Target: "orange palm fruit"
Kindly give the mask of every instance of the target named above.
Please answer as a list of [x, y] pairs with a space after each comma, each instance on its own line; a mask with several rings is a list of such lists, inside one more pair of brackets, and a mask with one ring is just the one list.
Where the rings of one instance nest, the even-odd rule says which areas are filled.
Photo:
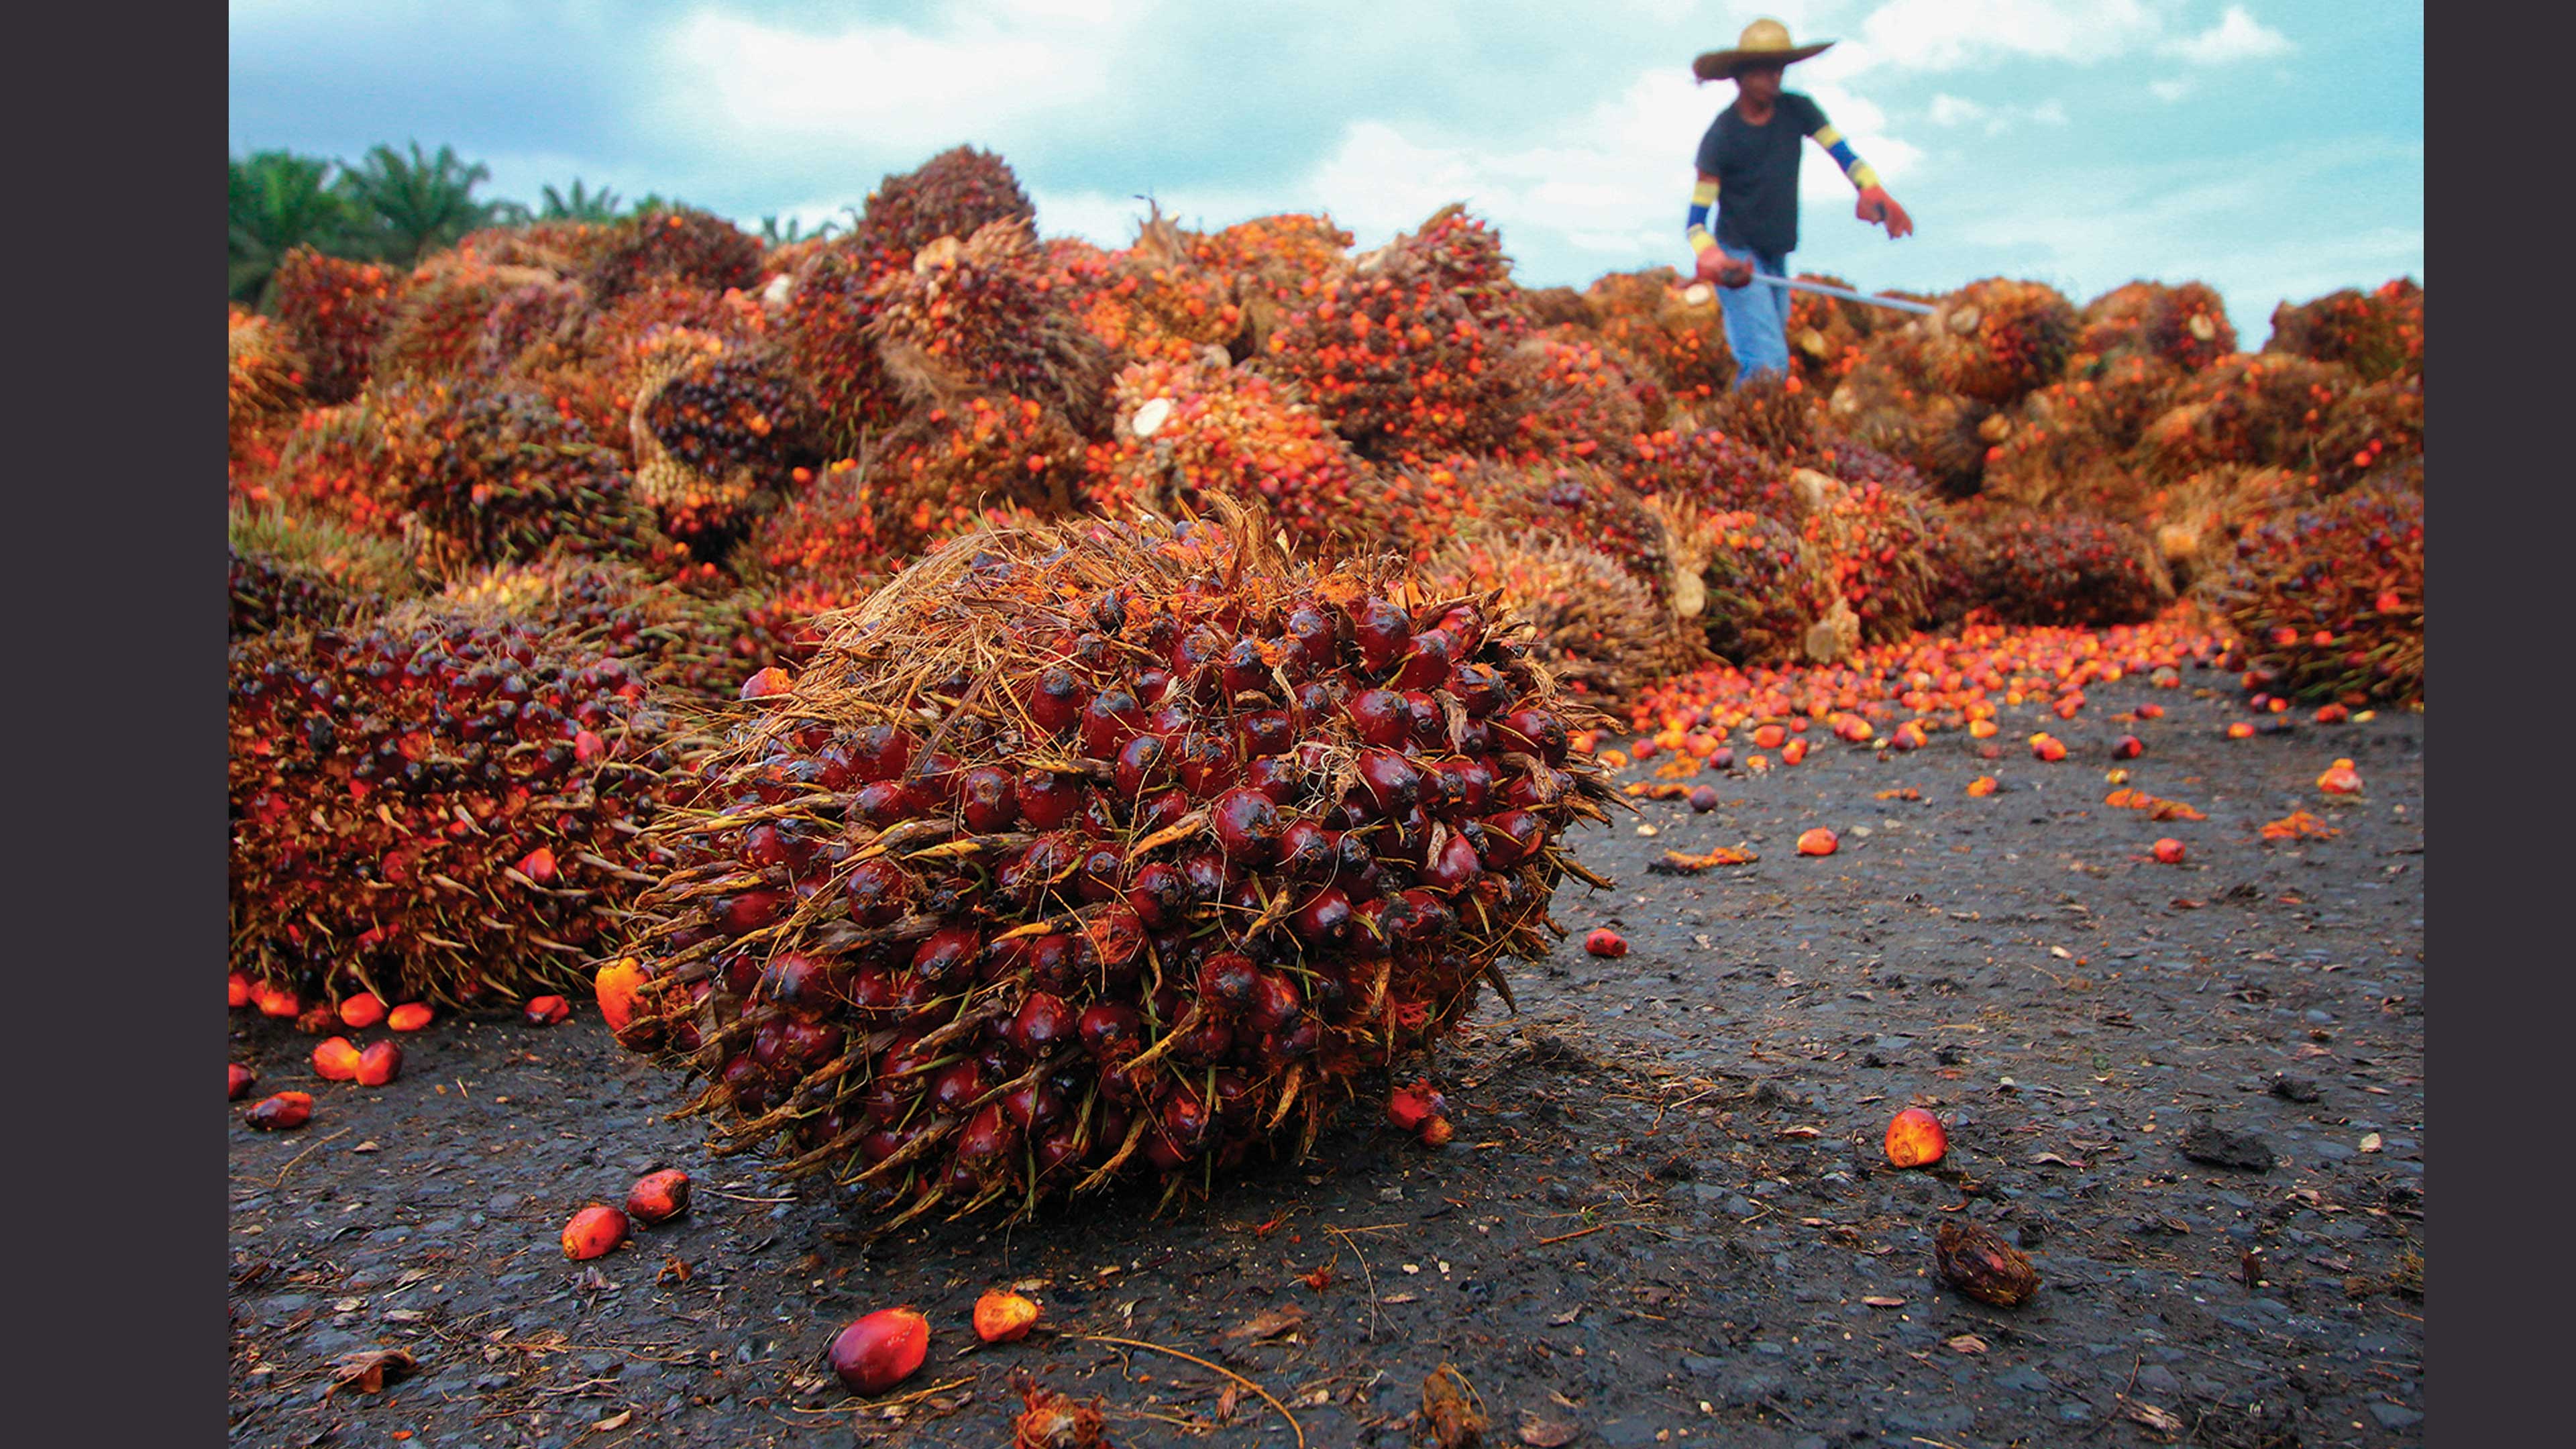
[[1973, 798], [1982, 798], [1993, 794], [2000, 784], [1993, 776], [1980, 776], [1970, 782], [1966, 789], [1966, 793]]
[[689, 1204], [691, 1180], [686, 1172], [678, 1169], [665, 1169], [646, 1174], [632, 1185], [627, 1199], [626, 1212], [634, 1221], [650, 1226], [666, 1221], [686, 1211]]
[[2114, 744], [2113, 753], [2115, 759], [2134, 759], [2140, 757], [2144, 750], [2143, 742], [2136, 735], [2124, 735]]
[[2316, 780], [2317, 788], [2328, 793], [2347, 794], [2358, 793], [2362, 788], [2362, 781], [2351, 758], [2338, 758]]
[[1006, 1290], [987, 1290], [975, 1304], [972, 1315], [973, 1327], [979, 1339], [986, 1343], [1015, 1342], [1025, 1337], [1040, 1315], [1039, 1304], [1021, 1294]]
[[2239, 739], [2250, 738], [2255, 733], [2253, 723], [2246, 721], [2236, 721], [2226, 725], [2225, 736], [2230, 739]]
[[783, 668], [774, 665], [766, 667], [752, 675], [743, 685], [739, 697], [746, 700], [789, 693], [793, 686], [793, 676]]
[[1927, 1166], [1940, 1160], [1946, 1154], [1946, 1132], [1938, 1118], [1928, 1110], [1918, 1107], [1908, 1107], [1895, 1115], [1886, 1132], [1885, 1149], [1889, 1161], [1899, 1169]]
[[1971, 721], [1968, 732], [1973, 739], [1982, 740], [1990, 738], [1999, 732], [1999, 727], [1991, 719], [1982, 717]]
[[411, 1032], [423, 1029], [429, 1025], [435, 1014], [427, 1004], [419, 1002], [406, 1002], [391, 1009], [386, 1018], [386, 1025], [398, 1032]]
[[229, 1063], [228, 1068], [228, 1100], [238, 1100], [247, 1094], [256, 1081], [256, 1074], [250, 1069], [238, 1063]]
[[624, 1030], [634, 1013], [636, 993], [648, 979], [638, 961], [630, 957], [617, 960], [600, 969], [595, 978], [595, 996], [604, 1019], [613, 1032]]
[[251, 1004], [254, 988], [251, 978], [242, 973], [233, 971], [228, 978], [228, 1007], [238, 1008]]
[[361, 1030], [381, 1024], [387, 1015], [384, 1003], [371, 992], [362, 991], [343, 1000], [338, 1004], [337, 1012], [340, 1022], [351, 1030]]
[[312, 1054], [312, 1060], [316, 1073], [328, 1080], [341, 1081], [353, 1080], [357, 1075], [360, 1052], [346, 1037], [334, 1036], [317, 1045]]
[[291, 1019], [301, 1016], [302, 1008], [297, 994], [289, 989], [269, 983], [259, 983], [254, 986], [252, 1000], [261, 1014], [274, 1018]]
[[1796, 843], [1798, 853], [1811, 856], [1828, 856], [1838, 851], [1838, 838], [1832, 830], [1820, 826], [1808, 829], [1799, 836]]
[[288, 1130], [302, 1126], [311, 1118], [313, 1099], [309, 1094], [298, 1091], [282, 1091], [262, 1100], [246, 1113], [247, 1125], [260, 1130]]
[[1802, 762], [1808, 751], [1808, 743], [1804, 738], [1790, 740], [1781, 748], [1781, 760], [1786, 765], [1796, 765]]
[[833, 1341], [828, 1356], [832, 1369], [853, 1393], [876, 1394], [894, 1386], [918, 1370], [926, 1358], [928, 1331], [927, 1318], [908, 1307], [876, 1311], [849, 1324]]
[[1596, 928], [1587, 934], [1584, 945], [1587, 952], [1598, 957], [1613, 958], [1625, 955], [1629, 947], [1627, 941], [1616, 932], [1605, 928]]
[[2066, 749], [2062, 742], [2046, 732], [2040, 732], [2031, 736], [2029, 742], [2032, 753], [2035, 758], [2048, 762], [2062, 761], [2066, 755]]
[[399, 1076], [402, 1065], [402, 1051], [398, 1044], [390, 1040], [381, 1040], [369, 1045], [359, 1053], [354, 1077], [361, 1086], [374, 1087], [386, 1085]]
[[529, 1024], [539, 1026], [551, 1026], [568, 1018], [570, 1014], [570, 1004], [560, 995], [545, 995], [530, 999], [525, 1005], [522, 1016]]
[[1764, 724], [1754, 730], [1752, 736], [1754, 744], [1761, 749], [1776, 749], [1781, 747], [1787, 738], [1786, 731], [1779, 724]]
[[574, 1214], [562, 1230], [561, 1245], [568, 1259], [579, 1261], [597, 1258], [611, 1252], [626, 1240], [629, 1228], [627, 1217], [618, 1209], [599, 1204], [590, 1204]]

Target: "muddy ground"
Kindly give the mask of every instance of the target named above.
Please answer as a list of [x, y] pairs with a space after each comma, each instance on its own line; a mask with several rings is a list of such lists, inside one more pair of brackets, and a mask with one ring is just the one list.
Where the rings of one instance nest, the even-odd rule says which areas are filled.
[[[1308, 1163], [1257, 1170], [1190, 1218], [1152, 1220], [1149, 1197], [1090, 1202], [1009, 1231], [952, 1225], [867, 1244], [822, 1190], [780, 1187], [754, 1163], [708, 1156], [695, 1124], [663, 1120], [687, 1089], [615, 1048], [588, 1003], [563, 1027], [451, 1019], [406, 1040], [407, 1074], [375, 1091], [312, 1078], [309, 1038], [236, 1012], [232, 1057], [319, 1099], [307, 1128], [265, 1136], [230, 1120], [232, 1439], [245, 1445], [1008, 1444], [1017, 1371], [1103, 1405], [1117, 1445], [1294, 1444], [1396, 1445], [1423, 1435], [1424, 1376], [1454, 1364], [1488, 1416], [1487, 1442], [1621, 1446], [2374, 1445], [2422, 1438], [2422, 718], [2404, 714], [2230, 742], [2231, 700], [2116, 685], [2073, 722], [2008, 710], [1993, 762], [1962, 734], [1889, 758], [1827, 741], [1800, 767], [1718, 779], [1719, 811], [1655, 802], [1582, 847], [1616, 891], [1561, 890], [1557, 915], [1574, 933], [1548, 962], [1511, 967], [1519, 1015], [1491, 1001], [1437, 1067], [1459, 1135], [1434, 1153], [1355, 1108]], [[831, 1335], [859, 1313], [909, 1301], [934, 1321], [931, 1363], [891, 1401], [854, 1402], [819, 1365]], [[695, 1175], [694, 1210], [594, 1264], [567, 1263], [556, 1242], [567, 1215], [665, 1164]], [[2045, 1285], [2019, 1310], [1986, 1308], [1938, 1283], [1930, 1233], [1953, 1213], [1992, 1225], [2030, 1252]], [[2206, 811], [2206, 821], [2161, 823], [2104, 804], [2111, 741], [2133, 727], [2149, 746], [2130, 783]], [[979, 1292], [1017, 1281], [1044, 1304], [1046, 1329], [1022, 1344], [979, 1350], [966, 1321]], [[1951, 1154], [1935, 1171], [1890, 1171], [1878, 1145], [1889, 1116], [1912, 1101], [1949, 1123]], [[2262, 1171], [2191, 1161], [2179, 1140], [2200, 1119], [2259, 1136], [2275, 1160]], [[419, 1365], [378, 1392], [329, 1391], [341, 1355], [399, 1347]], [[1760, 861], [1683, 878], [1647, 872], [1662, 849], [1745, 844]], [[2256, 827], [2304, 805], [2341, 831], [2327, 841], [2265, 842]], [[2368, 792], [2330, 805], [2311, 782], [2337, 754], [2357, 760]], [[1586, 957], [1581, 933], [1608, 924], [1633, 944], [1617, 962]], [[2044, 723], [2071, 747], [2064, 763], [2037, 763], [2019, 741]], [[1802, 859], [1792, 842], [1815, 823], [1842, 832], [1838, 855]], [[1202, 1365], [1128, 1340], [1218, 1363], [1276, 1397], [1279, 1408]], [[2113, 716], [2151, 698], [2169, 715], [2131, 727]], [[2182, 866], [2147, 857], [2159, 835], [2188, 843]], [[2007, 788], [1968, 798], [1981, 772]]]

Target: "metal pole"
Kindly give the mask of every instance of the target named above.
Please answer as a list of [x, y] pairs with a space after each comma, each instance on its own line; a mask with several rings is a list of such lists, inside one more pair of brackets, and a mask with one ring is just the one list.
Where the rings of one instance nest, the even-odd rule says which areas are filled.
[[1933, 315], [1937, 310], [1935, 306], [1896, 298], [1863, 294], [1847, 289], [1810, 281], [1758, 274], [1756, 280], [1784, 288], [1808, 291], [1843, 299], [1923, 315]]

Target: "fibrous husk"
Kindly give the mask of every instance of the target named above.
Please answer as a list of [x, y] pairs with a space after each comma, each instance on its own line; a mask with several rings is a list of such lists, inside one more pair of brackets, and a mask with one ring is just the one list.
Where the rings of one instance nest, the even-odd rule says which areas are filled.
[[2153, 495], [2145, 518], [2154, 539], [2156, 555], [2178, 590], [2198, 594], [2221, 582], [2234, 557], [2237, 539], [2251, 526], [2314, 496], [2306, 481], [2280, 468], [2223, 465], [2200, 472]]
[[1606, 554], [1561, 536], [1511, 529], [1479, 532], [1437, 550], [1423, 568], [1425, 580], [1440, 592], [1497, 591], [1505, 607], [1532, 625], [1531, 656], [1560, 681], [1609, 713], [1622, 715], [1646, 685], [1707, 662], [1696, 622], [1687, 623], [1648, 584]]
[[2288, 354], [2347, 366], [2365, 383], [2403, 376], [2421, 377], [2422, 365], [2424, 291], [2410, 278], [2395, 278], [2366, 293], [2349, 287], [2302, 304], [2280, 303], [2271, 317], [2271, 334], [2263, 350], [2268, 354]]
[[712, 703], [735, 700], [745, 679], [777, 660], [777, 650], [746, 621], [763, 600], [748, 590], [706, 599], [626, 564], [556, 557], [528, 563], [500, 564], [451, 583], [436, 601], [442, 610], [460, 617], [491, 615], [525, 624], [546, 635], [554, 646], [586, 657], [626, 660], [666, 698]]
[[2008, 427], [1983, 468], [1982, 496], [2030, 509], [2070, 508], [2142, 521], [2153, 486], [2131, 455], [2146, 427], [2169, 408], [2185, 376], [2178, 367], [2149, 352], [2128, 352], [2114, 356], [2085, 375], [2055, 383], [2028, 396], [2008, 415]]
[[722, 217], [691, 207], [656, 208], [615, 223], [583, 279], [591, 296], [604, 306], [636, 289], [651, 285], [678, 285], [714, 293], [753, 287], [761, 275], [761, 241]]
[[2240, 541], [2224, 599], [2228, 622], [2238, 635], [2255, 677], [2272, 693], [2298, 698], [2336, 698], [2349, 704], [2421, 702], [2424, 682], [2423, 503], [2420, 493], [2402, 486], [2359, 486], [2310, 506], [2287, 511], [2247, 531]]
[[2152, 617], [2173, 595], [2147, 534], [2135, 527], [2108, 519], [2076, 514], [2033, 515], [2016, 512], [1989, 515], [1977, 532], [1972, 587], [1974, 602], [2002, 623], [2097, 627], [2142, 622]]
[[[1817, 293], [1791, 289], [1782, 293], [1788, 309], [1784, 328], [1794, 375], [1818, 398], [1829, 396], [1834, 386], [1858, 363], [1862, 341], [1881, 326], [1887, 310]], [[1851, 289], [1849, 282], [1829, 274], [1799, 273], [1796, 279]]]
[[1920, 320], [1873, 334], [1864, 345], [1861, 358], [1837, 386], [1825, 410], [1826, 423], [1835, 433], [1905, 463], [1930, 485], [1952, 496], [1972, 496], [1980, 487], [1989, 451], [2006, 431], [1989, 422], [1998, 415], [1994, 406], [1950, 392], [1934, 375], [1928, 356], [1932, 331]]
[[565, 655], [525, 626], [459, 620], [413, 603], [359, 631], [280, 631], [235, 644], [230, 659], [231, 959], [233, 969], [331, 999], [365, 989], [388, 1001], [427, 998], [452, 1003], [580, 982], [590, 957], [610, 943], [648, 857], [633, 835], [656, 811], [682, 747], [626, 665]]
[[1520, 306], [1540, 328], [1576, 327], [1597, 330], [1600, 314], [1585, 296], [1571, 287], [1558, 286], [1538, 289], [1524, 289]]
[[2328, 491], [2343, 489], [2393, 465], [2413, 463], [2419, 479], [2424, 442], [2422, 377], [2419, 371], [2365, 383], [2343, 396], [2327, 414], [2314, 446], [2318, 487]]
[[[1547, 949], [1547, 898], [1567, 864], [1558, 839], [1609, 794], [1589, 756], [1563, 754], [1570, 702], [1491, 631], [1475, 600], [1434, 600], [1379, 564], [1317, 569], [1281, 557], [1230, 517], [1224, 525], [1088, 522], [966, 537], [930, 554], [840, 620], [821, 655], [738, 731], [697, 806], [655, 833], [682, 855], [644, 902], [647, 929], [619, 981], [633, 1008], [620, 1040], [710, 1080], [700, 1103], [717, 1124], [719, 1154], [765, 1147], [786, 1158], [780, 1172], [840, 1177], [892, 1227], [931, 1212], [1032, 1212], [1050, 1198], [1143, 1177], [1172, 1198], [1197, 1197], [1258, 1148], [1303, 1150], [1364, 1074], [1383, 1076], [1456, 1028], [1500, 954]], [[1368, 691], [1411, 682], [1427, 689], [1420, 711]]]

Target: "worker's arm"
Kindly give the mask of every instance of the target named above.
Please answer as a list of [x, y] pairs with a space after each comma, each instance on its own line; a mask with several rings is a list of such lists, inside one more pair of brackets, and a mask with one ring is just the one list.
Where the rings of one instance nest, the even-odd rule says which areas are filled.
[[1720, 179], [1714, 174], [1702, 170], [1698, 175], [1687, 217], [1687, 236], [1696, 256], [1695, 274], [1699, 280], [1716, 282], [1731, 287], [1742, 287], [1751, 280], [1752, 264], [1727, 257], [1717, 242], [1709, 226], [1711, 210], [1717, 199]]
[[1822, 123], [1810, 135], [1827, 152], [1860, 192], [1855, 215], [1865, 222], [1884, 225], [1892, 239], [1909, 235], [1913, 229], [1910, 217], [1888, 194], [1874, 169], [1856, 155], [1847, 139], [1831, 123]]

